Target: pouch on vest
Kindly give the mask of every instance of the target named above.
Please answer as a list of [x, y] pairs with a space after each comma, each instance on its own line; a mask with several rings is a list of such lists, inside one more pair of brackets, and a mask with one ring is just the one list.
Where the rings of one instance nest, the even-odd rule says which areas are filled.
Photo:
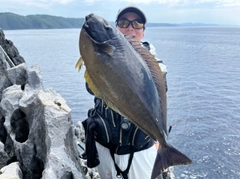
[[95, 109], [90, 109], [88, 113], [88, 116], [92, 118], [95, 123], [96, 126], [94, 132], [94, 136], [96, 141], [103, 145], [109, 144], [111, 140], [112, 142], [112, 134], [110, 129], [110, 125], [108, 121], [103, 119], [101, 115], [98, 113], [97, 113]]

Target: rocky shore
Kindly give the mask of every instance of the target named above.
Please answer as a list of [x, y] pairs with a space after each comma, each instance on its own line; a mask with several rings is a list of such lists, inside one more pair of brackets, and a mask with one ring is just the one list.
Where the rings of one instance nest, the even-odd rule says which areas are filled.
[[[71, 116], [71, 110], [64, 99], [53, 89], [44, 89], [42, 78], [38, 65], [28, 67], [25, 62], [23, 57], [20, 56], [18, 50], [10, 40], [5, 39], [4, 33], [0, 28], [0, 179], [101, 179], [96, 168], [91, 169], [86, 167], [86, 161], [84, 157], [84, 141], [85, 137], [81, 122], [78, 122], [74, 127]], [[159, 179], [163, 178], [170, 179], [171, 172], [166, 172]]]

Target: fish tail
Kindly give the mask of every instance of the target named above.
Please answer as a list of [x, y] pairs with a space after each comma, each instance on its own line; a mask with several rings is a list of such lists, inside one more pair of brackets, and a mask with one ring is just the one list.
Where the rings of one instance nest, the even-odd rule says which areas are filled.
[[178, 165], [185, 165], [192, 164], [192, 161], [185, 155], [176, 149], [172, 146], [168, 144], [167, 143], [165, 147], [159, 147], [153, 168], [152, 173], [151, 179], [156, 179], [161, 173], [164, 169], [166, 169], [171, 166]]

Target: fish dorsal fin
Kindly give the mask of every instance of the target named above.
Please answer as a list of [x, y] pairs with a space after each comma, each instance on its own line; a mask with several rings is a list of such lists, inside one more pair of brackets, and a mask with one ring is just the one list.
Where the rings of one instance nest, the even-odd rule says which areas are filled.
[[166, 92], [165, 83], [163, 75], [160, 67], [157, 61], [153, 55], [141, 45], [142, 44], [135, 40], [134, 41], [134, 36], [130, 35], [125, 35], [126, 38], [136, 51], [142, 58], [146, 63], [150, 71], [152, 76], [159, 95], [160, 102], [162, 109], [162, 116], [163, 118], [162, 123], [163, 121], [162, 126], [167, 136], [167, 111]]

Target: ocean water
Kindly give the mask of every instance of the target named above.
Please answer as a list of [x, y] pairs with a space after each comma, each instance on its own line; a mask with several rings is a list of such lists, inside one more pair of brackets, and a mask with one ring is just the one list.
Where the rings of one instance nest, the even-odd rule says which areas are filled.
[[[155, 27], [146, 29], [145, 36], [145, 40], [151, 43], [155, 46], [158, 57], [162, 59], [167, 66], [168, 70], [167, 78], [168, 82], [168, 125], [172, 124], [173, 128], [168, 138], [168, 142], [187, 155], [193, 160], [193, 165], [174, 167], [175, 178], [182, 178], [233, 179], [240, 178], [240, 69], [240, 28], [233, 27]], [[40, 67], [44, 85], [45, 88], [53, 88], [65, 98], [72, 111], [72, 118], [74, 122], [85, 119], [89, 108], [93, 106], [93, 97], [86, 92], [85, 87], [85, 81], [83, 77], [84, 69], [79, 72], [73, 68], [79, 57], [78, 42], [80, 29], [57, 29], [52, 30], [16, 30], [4, 31], [6, 38], [12, 41], [24, 58], [29, 67], [36, 64]]]

